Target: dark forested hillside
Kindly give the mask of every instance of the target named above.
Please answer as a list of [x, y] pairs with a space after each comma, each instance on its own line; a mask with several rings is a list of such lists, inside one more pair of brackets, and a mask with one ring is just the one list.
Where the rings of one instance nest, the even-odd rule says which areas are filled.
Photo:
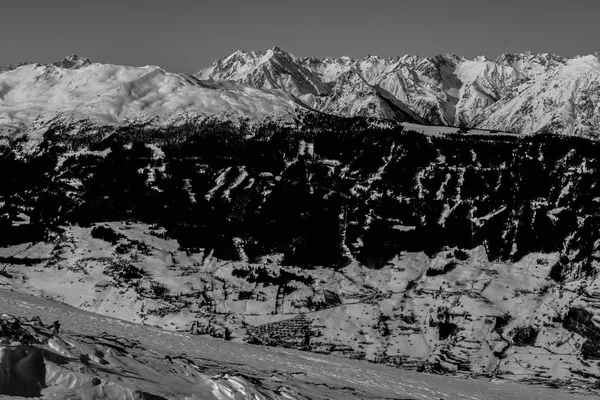
[[135, 220], [162, 225], [184, 247], [213, 249], [220, 259], [254, 259], [274, 253], [284, 253], [283, 263], [307, 267], [344, 265], [353, 258], [372, 268], [380, 268], [401, 251], [435, 252], [445, 247], [470, 248], [483, 243], [491, 259], [515, 260], [532, 251], [560, 252], [562, 261], [553, 268], [552, 277], [559, 281], [592, 273], [600, 235], [599, 143], [577, 138], [552, 135], [524, 136], [454, 134], [441, 137], [402, 131], [400, 126], [379, 126], [372, 121], [318, 116], [305, 121], [302, 129], [267, 125], [257, 128], [217, 122], [159, 130], [131, 127], [72, 136], [55, 126], [33, 153], [22, 150], [25, 138], [0, 148], [0, 242], [4, 244], [35, 240], [67, 223], [80, 224], [112, 220]]

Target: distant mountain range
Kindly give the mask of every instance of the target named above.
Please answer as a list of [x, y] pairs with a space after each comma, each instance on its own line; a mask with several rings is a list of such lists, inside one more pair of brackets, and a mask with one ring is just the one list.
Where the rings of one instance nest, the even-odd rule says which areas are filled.
[[495, 60], [478, 57], [472, 61], [453, 54], [430, 57], [408, 56], [385, 58], [370, 56], [363, 59], [339, 58], [300, 58], [274, 47], [265, 51], [237, 52], [192, 75], [170, 73], [156, 66], [133, 67], [91, 63], [88, 59], [72, 55], [59, 62], [46, 65], [29, 63], [0, 68], [0, 132], [35, 131], [51, 123], [69, 123], [87, 121], [100, 125], [113, 124], [148, 123], [166, 125], [214, 117], [230, 119], [293, 121], [299, 114], [315, 111], [341, 116], [363, 116], [426, 124], [489, 129], [527, 134], [545, 132], [594, 137], [600, 135], [600, 60], [598, 54], [567, 59], [556, 55], [523, 53], [505, 54]]
[[49, 124], [72, 125], [117, 125], [148, 124], [164, 126], [214, 117], [225, 119], [249, 118], [260, 121], [273, 116], [280, 120], [291, 120], [300, 109], [306, 109], [291, 95], [281, 90], [259, 89], [233, 82], [201, 81], [188, 74], [173, 74], [155, 66], [136, 67], [91, 63], [87, 59], [73, 55], [59, 62], [51, 64], [28, 64], [0, 69], [0, 132], [35, 132], [46, 128]]
[[471, 60], [452, 54], [429, 57], [408, 56], [388, 58], [369, 56], [363, 59], [339, 58], [299, 58], [275, 47], [263, 52], [237, 52], [194, 74], [198, 79], [229, 80], [264, 89], [282, 89], [292, 94], [314, 109], [324, 112], [344, 116], [373, 116], [406, 121], [416, 120], [425, 124], [476, 127], [523, 133], [547, 132], [594, 136], [599, 133], [600, 63], [598, 54], [568, 59], [555, 55], [523, 53], [505, 54], [493, 61], [481, 56]]

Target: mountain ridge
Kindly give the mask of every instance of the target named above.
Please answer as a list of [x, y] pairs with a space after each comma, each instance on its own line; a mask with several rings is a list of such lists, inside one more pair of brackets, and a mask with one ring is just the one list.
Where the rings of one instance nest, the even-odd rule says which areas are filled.
[[[528, 134], [541, 132], [562, 133], [595, 137], [600, 131], [599, 123], [593, 116], [600, 108], [597, 96], [588, 96], [588, 92], [597, 93], [600, 79], [594, 72], [600, 69], [598, 53], [566, 59], [556, 54], [505, 53], [491, 61], [483, 56], [470, 60], [451, 53], [429, 57], [410, 55], [382, 58], [370, 55], [361, 59], [346, 57], [333, 58], [297, 57], [276, 47], [263, 51], [244, 52], [239, 50], [228, 57], [219, 60], [194, 75], [202, 79], [233, 80], [261, 87], [271, 87], [284, 80], [288, 80], [280, 88], [294, 94], [319, 111], [341, 116], [368, 116], [388, 118], [390, 114], [373, 107], [350, 108], [347, 104], [353, 96], [337, 101], [337, 107], [331, 107], [332, 100], [319, 102], [316, 96], [328, 96], [340, 82], [347, 92], [353, 89], [338, 80], [348, 71], [355, 71], [374, 89], [382, 89], [393, 97], [400, 109], [408, 113], [397, 118], [409, 123], [411, 114], [421, 122], [438, 125], [477, 127]], [[306, 71], [313, 73], [307, 80], [328, 85], [330, 92], [302, 91], [302, 86], [293, 83], [294, 73], [264, 65], [275, 57], [286, 60], [296, 68], [302, 68], [306, 80]], [[515, 115], [527, 114], [531, 107], [527, 99], [534, 96], [539, 99], [540, 106], [536, 106], [527, 123], [521, 123]], [[570, 107], [567, 98], [576, 98], [576, 105], [584, 102], [584, 111], [577, 107]], [[264, 85], [265, 75], [278, 77], [269, 81], [271, 86]], [[244, 60], [244, 68], [239, 68], [231, 60]], [[561, 81], [555, 82], [556, 75], [564, 77]], [[583, 87], [577, 81], [585, 80]], [[363, 90], [357, 85], [356, 92]]]
[[238, 51], [217, 61], [193, 75], [172, 73], [156, 66], [135, 67], [93, 63], [89, 59], [72, 54], [60, 61], [48, 64], [24, 63], [14, 66], [0, 67], [0, 134], [11, 135], [17, 132], [37, 132], [46, 129], [49, 123], [72, 125], [76, 123], [92, 124], [97, 126], [142, 123], [164, 126], [214, 117], [234, 121], [246, 120], [255, 121], [269, 120], [290, 123], [303, 113], [315, 111], [345, 117], [371, 117], [409, 123], [476, 128], [526, 134], [546, 132], [597, 138], [600, 134], [600, 61], [598, 53], [568, 59], [554, 54], [506, 53], [492, 60], [480, 56], [472, 60], [450, 53], [428, 57], [409, 55], [386, 58], [371, 55], [360, 59], [345, 57], [333, 58], [297, 57], [277, 47], [262, 51]]
[[282, 124], [292, 121], [300, 111], [308, 109], [292, 95], [279, 89], [261, 89], [233, 82], [201, 81], [188, 74], [174, 74], [156, 66], [134, 67], [94, 63], [85, 58], [71, 55], [61, 61], [50, 64], [40, 64], [28, 63], [0, 70], [0, 132], [34, 132], [45, 129], [49, 124], [91, 123], [98, 126], [152, 123], [162, 126], [215, 117], [234, 120], [246, 119], [260, 121], [271, 118], [279, 119]]

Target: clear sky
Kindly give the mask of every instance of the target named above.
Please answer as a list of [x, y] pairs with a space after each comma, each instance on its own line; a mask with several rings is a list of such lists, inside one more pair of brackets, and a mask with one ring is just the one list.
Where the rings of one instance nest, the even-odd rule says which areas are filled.
[[170, 71], [192, 73], [237, 50], [256, 50], [277, 46], [298, 56], [338, 56], [363, 57], [369, 54], [387, 57], [408, 54], [427, 56], [451, 52], [470, 58], [483, 54], [492, 59], [505, 52], [530, 51], [537, 53], [554, 53], [569, 57], [600, 51], [599, 30], [600, 0], [285, 0], [0, 0], [0, 65], [14, 64], [25, 61], [44, 62], [56, 61], [71, 53], [85, 56], [96, 62], [136, 65], [158, 65]]

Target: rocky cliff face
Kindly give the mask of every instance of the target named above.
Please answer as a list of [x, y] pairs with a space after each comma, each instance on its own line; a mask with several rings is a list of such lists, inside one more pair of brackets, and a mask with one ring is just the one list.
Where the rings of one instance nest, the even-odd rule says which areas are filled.
[[[2, 169], [15, 172], [0, 177], [3, 259], [12, 277], [25, 277], [31, 285], [61, 296], [70, 304], [136, 321], [145, 321], [229, 339], [300, 348], [423, 370], [521, 378], [544, 381], [593, 381], [599, 376], [597, 347], [600, 237], [597, 141], [549, 135], [531, 136], [469, 134], [437, 135], [403, 131], [400, 125], [322, 116], [304, 121], [302, 130], [265, 124], [258, 129], [218, 122], [153, 131], [134, 127], [69, 135], [56, 126], [33, 151], [23, 152], [24, 139], [2, 147]], [[138, 221], [130, 225], [107, 221]]]

